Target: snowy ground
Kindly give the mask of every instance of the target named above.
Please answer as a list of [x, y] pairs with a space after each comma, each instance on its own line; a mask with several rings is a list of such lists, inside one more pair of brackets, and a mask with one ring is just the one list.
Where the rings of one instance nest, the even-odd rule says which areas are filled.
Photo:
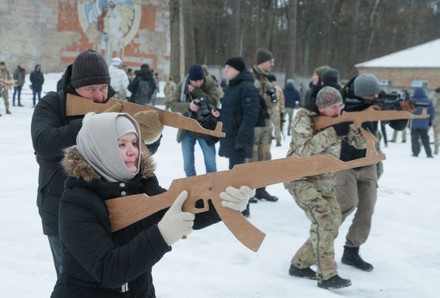
[[[440, 263], [439, 197], [440, 167], [440, 156], [430, 159], [426, 158], [423, 150], [419, 158], [411, 157], [410, 143], [401, 144], [399, 135], [399, 143], [391, 143], [383, 149], [387, 156], [384, 175], [379, 182], [379, 196], [370, 238], [361, 249], [362, 256], [376, 267], [373, 272], [363, 272], [339, 263], [339, 273], [342, 277], [351, 279], [353, 285], [349, 288], [333, 291], [319, 289], [314, 281], [290, 277], [287, 273], [291, 257], [308, 236], [309, 224], [302, 212], [281, 184], [268, 187], [269, 192], [281, 198], [277, 203], [262, 202], [252, 205], [250, 222], [268, 234], [259, 251], [255, 253], [242, 246], [222, 223], [191, 234], [187, 240], [179, 241], [155, 268], [153, 273], [158, 297], [198, 297], [202, 298], [247, 297], [356, 297], [430, 298], [439, 297]], [[0, 297], [49, 297], [56, 279], [47, 238], [43, 236], [36, 203], [38, 168], [34, 158], [30, 135], [30, 122], [33, 110], [30, 92], [25, 86], [23, 97], [24, 108], [11, 107], [12, 115], [5, 115], [3, 103], [0, 104], [0, 110], [3, 115], [0, 119], [1, 152], [0, 157], [2, 189], [0, 193]], [[172, 180], [184, 176], [180, 148], [175, 140], [177, 129], [165, 128], [162, 146], [155, 157], [158, 167], [157, 173], [162, 185], [167, 188]], [[344, 240], [351, 218], [342, 225], [335, 245], [337, 263], [341, 258]], [[282, 147], [273, 147], [272, 151], [274, 158], [284, 157], [288, 149], [288, 140], [284, 140]], [[46, 74], [45, 91], [53, 90], [59, 74]], [[198, 149], [197, 168], [200, 175], [204, 173], [201, 153]], [[218, 170], [227, 170], [227, 160], [218, 156]]]

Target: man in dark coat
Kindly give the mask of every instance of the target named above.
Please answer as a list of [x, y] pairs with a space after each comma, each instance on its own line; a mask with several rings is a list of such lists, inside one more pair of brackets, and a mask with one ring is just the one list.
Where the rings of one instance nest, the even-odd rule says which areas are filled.
[[[83, 116], [66, 116], [66, 94], [68, 93], [80, 96], [98, 102], [106, 102], [116, 92], [109, 86], [110, 78], [107, 65], [103, 57], [97, 52], [88, 49], [77, 56], [73, 64], [68, 66], [63, 77], [62, 88], [59, 92], [50, 92], [39, 101], [34, 111], [31, 124], [31, 137], [37, 161], [39, 165], [39, 183], [37, 197], [37, 204], [43, 227], [43, 233], [48, 236], [57, 276], [61, 274], [61, 256], [58, 225], [58, 213], [59, 203], [64, 187], [65, 174], [60, 164], [64, 149], [76, 144], [76, 137], [82, 125]], [[154, 152], [160, 143], [161, 128], [156, 131], [152, 131], [155, 141], [146, 140], [150, 150]], [[115, 105], [111, 111], [120, 112], [120, 106]], [[156, 113], [156, 118], [152, 117], [151, 122], [160, 122]]]
[[[229, 83], [222, 100], [222, 112], [219, 120], [223, 123], [223, 130], [226, 134], [225, 138], [220, 139], [219, 155], [229, 158], [229, 169], [232, 169], [234, 165], [244, 163], [247, 157], [252, 159], [254, 139], [254, 127], [258, 120], [259, 104], [259, 96], [258, 91], [254, 84], [254, 77], [251, 72], [247, 69], [242, 57], [232, 57], [226, 61], [224, 71]], [[244, 215], [249, 216], [249, 207], [244, 211]]]
[[[335, 173], [335, 186], [334, 190], [342, 213], [342, 221], [353, 212], [355, 212], [353, 221], [346, 236], [346, 240], [342, 260], [343, 264], [350, 265], [364, 271], [373, 271], [373, 265], [363, 260], [359, 254], [359, 247], [366, 242], [369, 235], [372, 223], [372, 218], [377, 197], [377, 184], [378, 178], [377, 165], [371, 165], [342, 171]], [[371, 100], [379, 98], [382, 91], [377, 78], [373, 74], [364, 73], [350, 80], [343, 88], [342, 93], [345, 104], [345, 111], [350, 112], [361, 111], [369, 109], [377, 110], [381, 108], [370, 104]], [[344, 139], [342, 142], [340, 159], [345, 162], [365, 157], [366, 149], [357, 149], [351, 145]], [[389, 122], [389, 125], [396, 130], [401, 130], [407, 125], [407, 120], [395, 120]], [[377, 131], [377, 122], [365, 122], [361, 126], [368, 130], [374, 135]], [[359, 104], [349, 104], [349, 99], [359, 100]]]
[[35, 107], [36, 103], [36, 97], [38, 97], [39, 102], [41, 98], [42, 86], [44, 83], [44, 76], [42, 72], [41, 71], [41, 65], [37, 64], [35, 67], [34, 71], [31, 72], [30, 77], [31, 84], [33, 93], [33, 107]]
[[[141, 65], [140, 70], [136, 72], [136, 76], [129, 84], [127, 88], [132, 94], [129, 100], [130, 102], [134, 102], [142, 105], [150, 102], [153, 94], [157, 86], [153, 76], [153, 73], [148, 64], [145, 63]], [[148, 85], [149, 94], [141, 99], [136, 99], [141, 82], [146, 82]]]

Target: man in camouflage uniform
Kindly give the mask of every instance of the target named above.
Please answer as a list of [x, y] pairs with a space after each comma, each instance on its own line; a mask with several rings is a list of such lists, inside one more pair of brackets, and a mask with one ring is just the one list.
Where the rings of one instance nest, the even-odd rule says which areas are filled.
[[[334, 180], [334, 172], [309, 177], [305, 177], [300, 180], [284, 183], [285, 187], [294, 198], [299, 207], [304, 210], [307, 217], [311, 222], [310, 235], [308, 239], [296, 253], [292, 259], [289, 274], [293, 276], [318, 280], [318, 286], [322, 288], [341, 288], [351, 286], [350, 280], [339, 277], [334, 253], [334, 243], [341, 221], [341, 212], [335, 195], [332, 191]], [[334, 117], [339, 116], [344, 106], [340, 92], [332, 87], [323, 87], [317, 96], [315, 108], [301, 108], [294, 117], [292, 125], [292, 138], [287, 156], [297, 156], [302, 157], [326, 154], [339, 157], [341, 148], [342, 138], [357, 148], [366, 149], [366, 141], [362, 136], [359, 129], [352, 126], [348, 123], [341, 123], [327, 128], [318, 132], [314, 132], [313, 125], [313, 117], [320, 115]], [[314, 264], [318, 267], [316, 272], [309, 267]]]
[[[253, 156], [251, 162], [271, 160], [271, 152], [270, 154], [273, 127], [272, 118], [275, 111], [274, 110], [278, 102], [278, 99], [275, 84], [269, 80], [270, 72], [274, 65], [274, 59], [272, 53], [265, 49], [261, 48], [256, 51], [256, 63], [253, 67], [253, 73], [255, 77], [255, 84], [260, 94], [264, 99], [268, 110], [267, 111], [270, 117], [265, 120], [264, 126], [254, 128], [254, 135], [255, 133]], [[264, 187], [257, 189], [256, 190], [255, 198], [262, 200], [262, 199], [273, 202], [277, 201], [278, 197], [270, 195]]]
[[283, 122], [282, 115], [284, 114], [285, 110], [285, 99], [284, 94], [282, 89], [278, 84], [275, 75], [270, 75], [269, 79], [276, 89], [277, 98], [278, 100], [276, 104], [273, 107], [272, 121], [274, 128], [274, 134], [276, 142], [276, 146], [279, 147], [281, 146], [282, 132], [282, 120]]
[[1, 61], [0, 64], [0, 96], [3, 97], [5, 106], [6, 114], [11, 114], [10, 110], [9, 109], [9, 89], [14, 85], [10, 74], [5, 65], [5, 61]]

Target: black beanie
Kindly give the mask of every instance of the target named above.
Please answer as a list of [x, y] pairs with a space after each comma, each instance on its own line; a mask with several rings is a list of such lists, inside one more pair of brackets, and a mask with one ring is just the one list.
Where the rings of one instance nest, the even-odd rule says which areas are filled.
[[273, 56], [271, 52], [265, 49], [261, 48], [259, 48], [256, 53], [256, 64], [258, 65], [273, 59]]
[[321, 77], [321, 81], [325, 84], [334, 83], [338, 83], [339, 81], [339, 72], [338, 70], [333, 68], [330, 68], [328, 69], [322, 73]]
[[238, 71], [240, 72], [244, 70], [246, 67], [244, 60], [243, 61], [242, 57], [230, 57], [225, 63], [225, 65], [228, 65], [232, 67]]
[[193, 64], [190, 68], [188, 74], [188, 76], [189, 80], [194, 81], [203, 80], [205, 77], [202, 67], [198, 64]]
[[70, 81], [73, 88], [77, 88], [85, 86], [100, 84], [110, 84], [110, 78], [106, 62], [102, 56], [98, 53], [92, 50], [88, 49], [78, 55], [73, 63], [72, 68], [72, 72]]

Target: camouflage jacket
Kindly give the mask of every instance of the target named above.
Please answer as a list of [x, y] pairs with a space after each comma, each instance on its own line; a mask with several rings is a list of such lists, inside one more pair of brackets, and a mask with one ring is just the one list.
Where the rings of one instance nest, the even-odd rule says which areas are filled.
[[252, 69], [255, 79], [254, 83], [259, 92], [260, 96], [261, 94], [265, 100], [270, 118], [266, 120], [266, 126], [271, 125], [271, 121], [273, 114], [278, 110], [279, 112], [278, 102], [272, 103], [271, 96], [267, 93], [269, 89], [277, 92], [276, 85], [267, 78], [270, 73], [261, 71], [256, 64]]
[[[294, 156], [304, 157], [324, 154], [328, 154], [333, 156], [339, 158], [341, 149], [341, 141], [344, 139], [358, 149], [366, 149], [366, 142], [360, 133], [358, 128], [351, 127], [347, 136], [337, 136], [335, 129], [331, 126], [318, 132], [314, 131], [313, 124], [313, 117], [318, 115], [318, 111], [311, 111], [302, 107], [296, 114], [292, 122], [292, 137], [289, 150], [286, 156]], [[305, 177], [300, 180], [314, 183], [319, 189], [332, 190], [334, 173], [326, 173], [320, 175]], [[285, 184], [286, 188], [294, 188], [297, 181], [292, 181]]]

